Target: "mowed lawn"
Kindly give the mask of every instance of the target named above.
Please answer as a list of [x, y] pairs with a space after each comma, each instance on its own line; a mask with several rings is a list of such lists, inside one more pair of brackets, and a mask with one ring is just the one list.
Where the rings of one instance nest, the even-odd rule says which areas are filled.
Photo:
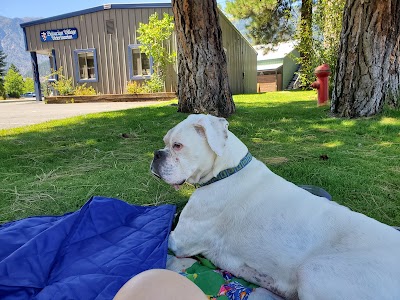
[[[188, 115], [177, 113], [172, 102], [162, 102], [159, 106], [133, 109], [115, 112], [95, 114], [10, 130], [0, 130], [0, 223], [35, 215], [58, 215], [78, 209], [93, 195], [99, 195], [118, 198], [138, 205], [156, 205], [166, 203], [176, 204], [181, 210], [194, 188], [188, 185], [178, 191], [152, 176], [148, 170], [155, 149], [163, 148], [162, 136], [172, 127]], [[252, 154], [276, 173], [297, 184], [317, 185], [327, 190], [337, 202], [391, 225], [400, 225], [400, 111], [389, 110], [377, 117], [357, 120], [333, 118], [329, 116], [329, 107], [316, 107], [316, 93], [312, 91], [302, 92], [282, 92], [252, 95], [239, 95], [234, 97], [238, 112], [229, 118], [230, 128], [248, 147]]]

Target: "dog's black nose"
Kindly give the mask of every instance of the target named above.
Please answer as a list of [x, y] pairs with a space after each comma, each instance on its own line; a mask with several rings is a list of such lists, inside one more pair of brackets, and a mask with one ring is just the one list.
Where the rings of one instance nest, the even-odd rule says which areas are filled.
[[156, 150], [154, 153], [154, 160], [158, 160], [164, 157], [165, 155], [165, 151], [160, 150]]

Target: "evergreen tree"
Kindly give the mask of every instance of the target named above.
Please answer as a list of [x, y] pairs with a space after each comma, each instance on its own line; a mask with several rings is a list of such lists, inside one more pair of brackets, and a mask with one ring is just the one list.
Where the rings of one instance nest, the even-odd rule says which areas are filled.
[[292, 20], [292, 10], [293, 0], [228, 0], [226, 4], [226, 11], [236, 19], [243, 19], [248, 20], [247, 29], [251, 38], [258, 44], [270, 44], [274, 45], [291, 39], [292, 38], [296, 28], [295, 24]]
[[6, 73], [6, 68], [5, 70], [6, 64], [6, 59], [7, 55], [1, 50], [0, 51], [0, 77], [3, 78], [3, 77]]
[[341, 33], [338, 59], [336, 69], [335, 82], [331, 104], [331, 112], [339, 116], [355, 118], [372, 116], [381, 112], [385, 104], [399, 106], [400, 92], [400, 0], [375, 1], [347, 0], [343, 16], [343, 25]]
[[6, 58], [7, 57], [1, 49], [0, 52], [0, 98], [5, 99], [6, 95], [4, 85], [4, 78], [3, 78], [5, 74]]
[[15, 72], [20, 74], [20, 72], [18, 68], [13, 64], [10, 65], [10, 69], [11, 69]]
[[[234, 18], [247, 19], [250, 21], [248, 28], [251, 37], [259, 44], [264, 44], [271, 45], [265, 49], [268, 50], [279, 43], [293, 39], [297, 39], [299, 42], [298, 49], [301, 55], [299, 62], [307, 74], [311, 73], [313, 57], [313, 43], [312, 20], [313, 0], [307, 0], [297, 1], [295, 0], [229, 0], [227, 3], [227, 10]], [[297, 14], [300, 13], [300, 21], [297, 23]], [[308, 81], [303, 83], [307, 85]]]
[[304, 0], [300, 1], [296, 0], [228, 0], [226, 10], [230, 14], [236, 19], [247, 19], [249, 23], [247, 28], [251, 37], [259, 44], [270, 44], [270, 48], [279, 43], [290, 40], [297, 40], [297, 49], [300, 53], [300, 57], [296, 60], [301, 66], [300, 79], [303, 86], [308, 87], [315, 78], [314, 71], [315, 67], [323, 63], [330, 63], [334, 72], [337, 55], [339, 38], [344, 4], [344, 0]]
[[172, 6], [174, 15], [177, 38], [178, 78], [178, 111], [186, 113], [206, 113], [223, 117], [228, 117], [236, 111], [228, 80], [227, 63], [226, 56], [222, 44], [222, 32], [220, 26], [216, 0], [172, 0]]

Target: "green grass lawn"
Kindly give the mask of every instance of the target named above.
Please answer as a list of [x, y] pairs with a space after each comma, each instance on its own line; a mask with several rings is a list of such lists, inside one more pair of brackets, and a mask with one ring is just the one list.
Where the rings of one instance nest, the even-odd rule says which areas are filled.
[[[134, 204], [149, 205], [172, 203], [182, 208], [193, 190], [189, 185], [178, 191], [151, 176], [149, 169], [153, 151], [163, 147], [162, 138], [167, 130], [185, 118], [185, 114], [177, 113], [173, 102], [163, 102], [159, 106], [133, 109], [123, 111], [95, 114], [10, 130], [0, 130], [0, 223], [33, 215], [57, 215], [76, 210], [94, 195], [120, 198]], [[328, 107], [317, 107], [315, 91], [303, 92], [283, 92], [252, 95], [239, 95], [234, 97], [238, 112], [229, 119], [230, 128], [248, 147], [252, 154], [263, 162], [276, 173], [297, 184], [308, 184], [320, 186], [327, 190], [337, 202], [391, 225], [400, 225], [400, 111], [389, 110], [379, 117], [358, 120], [330, 118]], [[121, 137], [125, 133], [129, 138]]]

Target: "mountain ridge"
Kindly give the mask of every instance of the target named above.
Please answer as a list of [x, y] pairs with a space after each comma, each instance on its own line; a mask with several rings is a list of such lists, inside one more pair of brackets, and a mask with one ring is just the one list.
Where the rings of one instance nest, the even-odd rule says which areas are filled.
[[[20, 18], [11, 18], [0, 16], [0, 49], [7, 55], [6, 60], [7, 65], [6, 68], [13, 64], [19, 69], [22, 76], [25, 77], [32, 77], [32, 71], [30, 53], [25, 50], [25, 45], [23, 31], [19, 24], [23, 23], [39, 19], [39, 18], [28, 17]], [[44, 56], [38, 56], [38, 60], [39, 66], [42, 72], [39, 72], [41, 76], [48, 75], [50, 69], [45, 67], [48, 63], [48, 59]]]

